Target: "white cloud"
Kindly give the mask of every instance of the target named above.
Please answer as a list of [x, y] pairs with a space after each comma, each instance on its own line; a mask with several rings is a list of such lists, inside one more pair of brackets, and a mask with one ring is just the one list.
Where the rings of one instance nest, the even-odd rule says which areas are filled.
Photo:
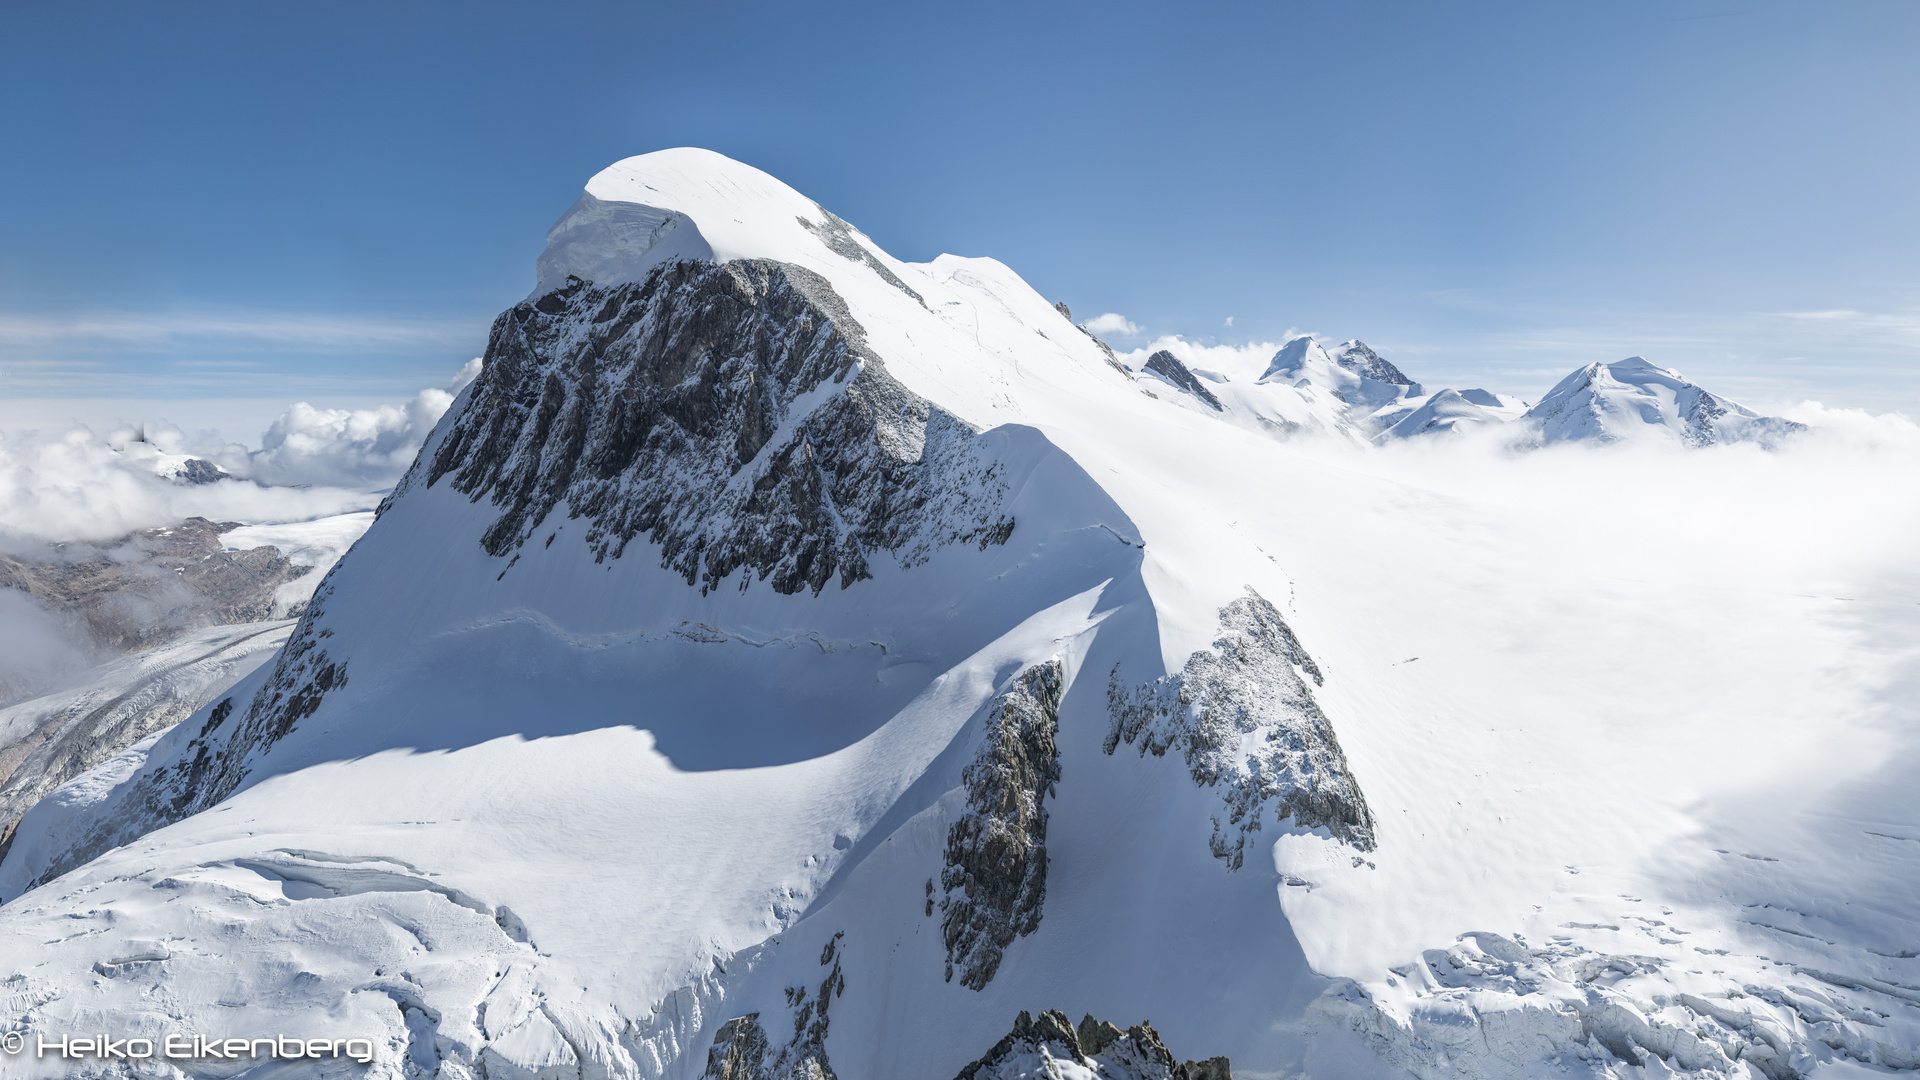
[[1143, 332], [1143, 328], [1117, 313], [1109, 312], [1097, 316], [1087, 321], [1085, 327], [1096, 334], [1111, 334], [1125, 336], [1137, 336]]
[[1227, 328], [1232, 328], [1234, 321], [1234, 316], [1227, 316], [1225, 319], [1224, 324]]
[[263, 436], [261, 449], [241, 456], [229, 454], [214, 458], [231, 472], [270, 485], [330, 485], [348, 487], [382, 487], [392, 484], [412, 461], [421, 444], [461, 390], [479, 374], [481, 360], [469, 361], [449, 387], [423, 389], [411, 400], [400, 405], [385, 405], [372, 409], [318, 409], [305, 402], [296, 403], [272, 423]]
[[74, 672], [94, 662], [97, 652], [83, 619], [51, 611], [36, 598], [19, 589], [0, 589], [0, 706], [55, 688]]
[[[477, 360], [466, 365], [448, 388], [424, 390], [405, 403], [360, 410], [319, 409], [302, 402], [291, 407], [270, 425], [259, 449], [197, 440], [176, 428], [142, 432], [123, 430], [104, 438], [83, 427], [52, 437], [35, 434], [0, 434], [0, 543], [17, 549], [58, 541], [101, 541], [194, 516], [253, 523], [302, 521], [370, 508], [410, 463], [433, 426], [480, 369]], [[155, 465], [188, 456], [212, 459], [236, 478], [198, 485], [178, 484], [155, 474]]]
[[1231, 379], [1249, 381], [1259, 378], [1282, 345], [1272, 342], [1204, 345], [1177, 335], [1163, 335], [1141, 347], [1127, 352], [1116, 351], [1121, 361], [1134, 370], [1139, 370], [1154, 352], [1166, 350], [1190, 368], [1220, 373]]

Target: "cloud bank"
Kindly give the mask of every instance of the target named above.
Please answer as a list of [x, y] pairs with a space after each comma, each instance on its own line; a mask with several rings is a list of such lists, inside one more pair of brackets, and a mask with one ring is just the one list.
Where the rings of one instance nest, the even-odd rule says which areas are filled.
[[[102, 437], [83, 426], [51, 437], [36, 433], [0, 433], [0, 547], [23, 552], [43, 548], [49, 542], [98, 542], [194, 516], [251, 523], [303, 521], [371, 508], [408, 466], [433, 427], [481, 367], [477, 359], [467, 364], [447, 387], [424, 389], [407, 402], [360, 410], [321, 409], [304, 402], [293, 404], [267, 428], [257, 449], [191, 435], [173, 427], [150, 432], [124, 428]], [[158, 474], [190, 458], [213, 462], [230, 476], [214, 483], [182, 484]]]
[[424, 389], [406, 403], [362, 410], [318, 409], [305, 402], [296, 403], [272, 423], [262, 437], [262, 448], [241, 458], [230, 454], [214, 459], [230, 472], [268, 485], [326, 485], [346, 487], [390, 487], [407, 468], [434, 425], [481, 369], [480, 359], [469, 361], [448, 387]]

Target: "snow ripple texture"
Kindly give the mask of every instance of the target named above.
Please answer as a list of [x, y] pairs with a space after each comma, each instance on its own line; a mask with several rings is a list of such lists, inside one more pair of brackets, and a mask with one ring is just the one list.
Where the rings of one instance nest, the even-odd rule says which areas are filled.
[[[949, 827], [942, 880], [942, 931], [948, 958], [944, 976], [951, 981], [958, 966], [963, 986], [982, 991], [997, 972], [1005, 949], [1017, 938], [1039, 929], [1046, 888], [1046, 799], [1060, 778], [1056, 741], [1058, 712], [1066, 681], [1063, 665], [1057, 660], [1027, 668], [994, 704], [987, 718], [985, 737], [974, 760], [962, 772], [969, 810]], [[929, 881], [927, 913], [931, 916], [933, 883]]]
[[[1903, 1070], [1920, 1069], [1914, 1038], [1920, 989], [1758, 958], [1722, 957], [1726, 950], [1697, 949], [1693, 960], [1605, 951], [1574, 943], [1567, 934], [1539, 946], [1489, 932], [1469, 932], [1450, 948], [1426, 950], [1419, 962], [1394, 969], [1414, 992], [1406, 1017], [1395, 1019], [1351, 985], [1327, 993], [1314, 1008], [1324, 1022], [1347, 1027], [1363, 1036], [1380, 1056], [1418, 1078], [1527, 1076], [1536, 1061], [1576, 1077], [1686, 1077], [1802, 1080], [1817, 1067], [1816, 1043], [1860, 1064]], [[1750, 963], [1732, 988], [1695, 968]], [[1672, 929], [1660, 920], [1642, 919], [1657, 938]]]
[[587, 540], [597, 559], [617, 557], [637, 535], [660, 546], [662, 564], [707, 591], [744, 567], [782, 593], [818, 592], [837, 576], [842, 588], [870, 576], [869, 559], [884, 550], [911, 567], [948, 542], [1004, 543], [1014, 524], [998, 510], [1004, 492], [997, 467], [972, 453], [973, 428], [901, 387], [864, 343], [864, 332], [824, 278], [797, 266], [755, 259], [719, 265], [683, 261], [659, 266], [642, 282], [601, 289], [580, 281], [504, 313], [493, 328], [483, 373], [432, 460], [426, 484], [449, 478], [454, 489], [501, 508], [481, 542], [493, 556], [512, 556], [558, 507], [590, 522]]
[[1374, 820], [1327, 717], [1322, 713], [1300, 673], [1321, 684], [1321, 674], [1276, 608], [1251, 588], [1248, 595], [1220, 609], [1221, 634], [1209, 648], [1192, 653], [1181, 672], [1129, 690], [1120, 683], [1117, 665], [1109, 680], [1109, 710], [1113, 724], [1103, 747], [1111, 755], [1123, 742], [1159, 756], [1178, 749], [1198, 786], [1221, 788], [1227, 819], [1213, 818], [1212, 852], [1236, 871], [1243, 865], [1247, 843], [1261, 827], [1269, 806], [1304, 829], [1324, 827], [1335, 837], [1365, 852], [1375, 849]]

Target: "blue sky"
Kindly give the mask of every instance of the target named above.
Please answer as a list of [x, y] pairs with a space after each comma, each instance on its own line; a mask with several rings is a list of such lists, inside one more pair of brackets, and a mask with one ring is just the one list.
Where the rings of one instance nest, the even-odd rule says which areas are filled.
[[348, 404], [390, 399], [445, 380], [482, 346], [490, 317], [526, 293], [545, 231], [594, 171], [624, 156], [675, 145], [704, 145], [768, 170], [854, 222], [900, 258], [992, 254], [1082, 316], [1116, 311], [1153, 334], [1225, 341], [1278, 340], [1291, 329], [1369, 340], [1429, 385], [1483, 385], [1533, 398], [1574, 365], [1639, 352], [1754, 404], [1800, 399], [1920, 412], [1920, 6], [1908, 0], [1810, 5], [1688, 0], [1673, 3], [1000, 5], [139, 3], [0, 4], [0, 391], [10, 421], [52, 399], [208, 417], [246, 401]]

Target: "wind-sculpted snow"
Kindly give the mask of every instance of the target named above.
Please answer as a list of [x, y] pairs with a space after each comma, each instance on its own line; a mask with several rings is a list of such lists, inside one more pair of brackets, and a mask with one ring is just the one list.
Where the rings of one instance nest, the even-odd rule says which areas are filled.
[[[1909, 1061], [1916, 1048], [1916, 825], [1911, 544], [1920, 510], [1904, 457], [1729, 453], [1651, 446], [1466, 457], [1492, 435], [1368, 447], [1368, 434], [1429, 402], [1352, 346], [1298, 345], [1301, 367], [1261, 381], [1274, 347], [1236, 358], [1166, 346], [1224, 407], [1122, 372], [1072, 318], [992, 259], [903, 263], [771, 176], [685, 149], [621, 162], [555, 230], [534, 297], [500, 320], [484, 381], [465, 387], [372, 527], [327, 579], [284, 653], [178, 724], [57, 788], [26, 814], [0, 875], [0, 1031], [364, 1035], [379, 1048], [366, 1080], [685, 1080], [702, 1075], [858, 1080], [1063, 1076], [1222, 1080], [1226, 1062], [1177, 1063], [1151, 1046], [1230, 1057], [1235, 1075], [1318, 1080], [1660, 1080], [1669, 1075], [1847, 1080]], [[1038, 1003], [1152, 1026], [1036, 1019], [1008, 1041], [1008, 1018]], [[16, 1057], [0, 1070], [47, 1078], [119, 1069]], [[1497, 414], [1513, 401], [1463, 391], [1458, 400]]]
[[1291, 818], [1301, 829], [1326, 828], [1333, 836], [1365, 852], [1374, 849], [1374, 822], [1332, 728], [1300, 674], [1322, 683], [1319, 670], [1274, 606], [1249, 588], [1247, 595], [1220, 610], [1221, 637], [1189, 658], [1181, 672], [1132, 689], [1120, 685], [1117, 665], [1108, 688], [1112, 727], [1103, 748], [1111, 755], [1122, 742], [1158, 756], [1177, 749], [1198, 786], [1219, 788], [1226, 804], [1226, 820], [1215, 817], [1210, 849], [1234, 871], [1243, 867], [1248, 842], [1260, 831], [1270, 806], [1280, 822]]
[[482, 375], [423, 476], [501, 509], [481, 543], [495, 556], [511, 557], [543, 527], [557, 507], [590, 523], [586, 539], [598, 559], [618, 558], [637, 535], [660, 547], [661, 563], [707, 590], [744, 567], [782, 593], [821, 589], [837, 576], [843, 588], [871, 575], [869, 558], [882, 550], [913, 566], [943, 543], [1004, 543], [1014, 524], [998, 510], [1003, 490], [995, 466], [970, 452], [972, 428], [899, 386], [864, 343], [864, 333], [825, 280], [799, 267], [758, 261], [715, 265], [684, 262], [661, 265], [642, 282], [600, 290], [580, 281], [514, 308], [496, 322]]
[[[986, 718], [986, 732], [974, 760], [962, 773], [969, 811], [949, 827], [939, 906], [947, 959], [945, 977], [951, 981], [958, 964], [962, 985], [982, 991], [998, 969], [1008, 944], [1039, 929], [1045, 897], [1047, 864], [1045, 800], [1061, 779], [1056, 739], [1060, 701], [1065, 689], [1065, 670], [1057, 660], [1024, 670], [997, 700]], [[928, 880], [927, 914], [933, 914], [933, 881]]]

